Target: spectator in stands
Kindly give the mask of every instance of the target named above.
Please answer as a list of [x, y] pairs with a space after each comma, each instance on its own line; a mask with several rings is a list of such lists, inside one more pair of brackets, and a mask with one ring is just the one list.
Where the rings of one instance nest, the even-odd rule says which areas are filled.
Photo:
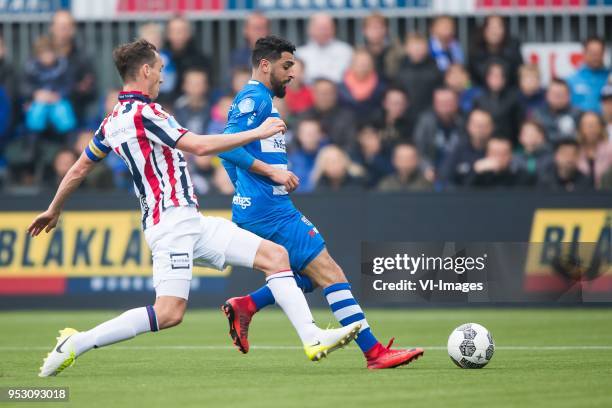
[[[106, 161], [97, 164], [88, 175], [82, 184], [83, 188], [101, 190], [112, 190], [115, 186], [112, 170], [108, 167]], [[73, 146], [73, 151], [77, 156], [81, 155], [94, 137], [94, 131], [88, 129], [80, 130], [77, 135], [76, 140]]]
[[158, 50], [162, 49], [164, 40], [163, 35], [163, 27], [161, 24], [153, 22], [148, 22], [140, 26], [138, 30], [138, 38], [146, 40], [155, 46]]
[[433, 20], [430, 32], [429, 48], [432, 56], [435, 60], [440, 71], [446, 71], [450, 65], [457, 63], [464, 64], [464, 55], [460, 45], [456, 38], [456, 31], [455, 22], [453, 18], [449, 16], [438, 16]]
[[612, 165], [612, 143], [608, 138], [604, 122], [600, 115], [592, 111], [587, 111], [580, 117], [577, 134], [580, 149], [578, 167], [581, 172], [589, 177], [595, 187], [599, 187], [603, 173]]
[[468, 72], [463, 65], [457, 64], [452, 64], [445, 73], [444, 78], [444, 84], [458, 95], [460, 109], [465, 115], [473, 109], [474, 101], [482, 92], [481, 88], [473, 86]]
[[481, 86], [485, 86], [487, 79], [487, 72], [489, 64], [493, 61], [497, 61], [502, 62], [506, 70], [508, 86], [513, 87], [517, 85], [517, 72], [523, 61], [520, 49], [520, 42], [509, 34], [504, 20], [501, 16], [495, 15], [486, 16], [486, 18], [477, 35], [469, 53], [469, 68], [472, 78], [477, 85]]
[[237, 95], [240, 90], [246, 85], [251, 78], [251, 68], [239, 67], [234, 69], [232, 73], [231, 84], [231, 93], [233, 96]]
[[16, 74], [12, 65], [6, 58], [6, 50], [3, 38], [0, 35], [0, 162], [2, 159], [1, 157], [4, 146], [12, 136], [12, 128], [15, 123], [17, 117], [16, 112], [17, 105], [15, 101], [17, 97], [16, 80]]
[[537, 121], [545, 130], [549, 142], [554, 143], [560, 139], [575, 138], [576, 124], [581, 111], [572, 106], [570, 102], [570, 91], [566, 82], [559, 79], [553, 79], [549, 85], [546, 95], [546, 103], [541, 107], [537, 109], [533, 112], [533, 119]]
[[363, 187], [359, 172], [354, 164], [350, 160], [348, 154], [342, 149], [335, 145], [329, 145], [322, 148], [317, 157], [312, 174], [313, 181], [316, 192], [358, 191], [362, 189]]
[[469, 114], [466, 127], [468, 138], [456, 146], [445, 159], [441, 165], [440, 173], [438, 179], [442, 186], [464, 186], [474, 170], [473, 166], [476, 161], [484, 157], [487, 144], [493, 135], [494, 127], [493, 118], [487, 111], [476, 109]]
[[519, 69], [519, 86], [520, 92], [519, 97], [519, 101], [524, 110], [527, 117], [531, 117], [534, 111], [542, 107], [546, 103], [545, 91], [541, 86], [540, 71], [537, 65], [533, 64], [524, 64]]
[[239, 66], [229, 72], [227, 75], [229, 75], [229, 84], [224, 84], [214, 89], [210, 98], [211, 101], [216, 102], [220, 98], [226, 95], [230, 95], [234, 98], [240, 90], [246, 85], [251, 78], [252, 73], [250, 68]]
[[77, 154], [70, 148], [61, 148], [55, 155], [53, 162], [53, 168], [55, 179], [55, 187], [58, 186], [68, 171], [74, 164], [78, 158]]
[[257, 40], [260, 38], [268, 36], [270, 32], [270, 23], [267, 17], [262, 12], [254, 12], [249, 14], [245, 21], [243, 29], [244, 45], [240, 48], [233, 51], [230, 57], [230, 69], [245, 68], [251, 69], [251, 54]]
[[584, 63], [567, 81], [571, 90], [572, 98], [572, 104], [579, 109], [586, 111], [593, 111], [600, 112], [600, 105], [599, 100], [601, 91], [607, 82], [611, 71], [604, 65], [605, 43], [600, 37], [590, 37], [583, 43]]
[[219, 159], [212, 156], [204, 156], [188, 155], [187, 159], [189, 171], [197, 194], [206, 194], [210, 192], [212, 188], [215, 169], [213, 164], [213, 160], [217, 161], [220, 166]]
[[73, 84], [67, 59], [57, 54], [49, 37], [43, 36], [36, 41], [34, 48], [34, 56], [26, 63], [22, 85], [23, 98], [26, 102], [26, 126], [28, 130], [37, 133], [54, 130], [61, 136], [76, 128], [77, 120], [71, 101], [69, 99]]
[[545, 169], [549, 166], [552, 161], [552, 154], [550, 146], [546, 139], [545, 131], [538, 123], [532, 120], [527, 120], [522, 125], [519, 135], [520, 151], [515, 155], [514, 160], [517, 166], [525, 171], [531, 179], [536, 180]]
[[408, 96], [404, 89], [395, 85], [386, 89], [383, 99], [381, 108], [377, 109], [369, 118], [368, 123], [379, 130], [384, 144], [389, 145], [397, 142], [406, 141], [412, 141], [413, 137], [413, 129], [415, 120], [415, 116], [410, 108]]
[[435, 62], [429, 54], [427, 46], [427, 39], [423, 35], [416, 33], [410, 33], [407, 37], [405, 45], [406, 56], [402, 62], [396, 80], [408, 93], [415, 115], [418, 115], [427, 109], [431, 107], [433, 90], [442, 84], [443, 80], [443, 76]]
[[509, 139], [515, 146], [517, 143], [519, 127], [524, 117], [524, 113], [519, 101], [518, 93], [515, 88], [509, 87], [507, 83], [507, 76], [503, 64], [496, 62], [491, 62], [486, 72], [486, 85], [483, 92], [474, 102], [474, 107], [488, 111], [492, 115], [495, 125], [495, 134]]
[[160, 88], [160, 95], [159, 97], [162, 102], [172, 101], [180, 94], [185, 72], [190, 68], [196, 67], [207, 72], [210, 78], [212, 67], [209, 58], [202, 53], [197, 45], [192, 33], [192, 27], [190, 22], [185, 17], [177, 16], [170, 19], [166, 26], [166, 38], [164, 46], [160, 53], [164, 55], [163, 59], [166, 61], [163, 72], [164, 82]]
[[296, 59], [293, 68], [294, 77], [293, 78], [286, 88], [285, 100], [290, 114], [293, 115], [297, 115], [313, 107], [314, 99], [311, 87], [304, 82], [304, 65], [303, 61]]
[[305, 119], [298, 123], [296, 131], [296, 142], [294, 148], [291, 149], [288, 156], [291, 171], [299, 177], [300, 181], [297, 192], [311, 192], [314, 188], [311, 177], [317, 155], [322, 147], [326, 144], [326, 140], [319, 122], [312, 119]]
[[538, 180], [538, 188], [543, 189], [569, 191], [567, 192], [578, 191], [583, 191], [592, 189], [592, 184], [589, 177], [580, 172], [578, 168], [579, 154], [579, 147], [578, 142], [574, 139], [560, 139], [555, 143], [554, 160]]
[[434, 93], [434, 98], [433, 109], [422, 114], [417, 123], [414, 133], [414, 142], [424, 163], [424, 167], [430, 171], [439, 172], [441, 165], [451, 152], [461, 143], [464, 138], [462, 134], [464, 127], [464, 121], [462, 116], [459, 111], [458, 100], [457, 94], [449, 88], [438, 88]]
[[307, 44], [298, 48], [295, 54], [298, 58], [304, 61], [305, 67], [305, 79], [308, 84], [318, 78], [325, 78], [337, 83], [341, 83], [345, 71], [348, 67], [350, 63], [352, 55], [352, 47], [346, 43], [336, 39], [335, 24], [332, 17], [326, 13], [321, 12], [313, 14], [310, 18], [308, 26], [308, 32], [309, 40]]
[[606, 125], [606, 128], [609, 140], [612, 140], [612, 84], [608, 84], [602, 89], [600, 98], [601, 100], [601, 110], [604, 121]]
[[231, 105], [233, 101], [233, 96], [227, 95], [220, 98], [215, 105], [211, 108], [211, 118], [206, 134], [220, 134], [224, 131], [227, 121], [228, 113], [230, 109]]
[[212, 182], [212, 191], [224, 195], [233, 195], [235, 191], [234, 186], [225, 169], [221, 166], [214, 166], [214, 172]]
[[380, 78], [389, 81], [395, 77], [399, 68], [399, 64], [403, 56], [403, 51], [401, 46], [397, 40], [390, 39], [388, 35], [388, 27], [386, 18], [381, 14], [376, 12], [364, 17], [362, 24], [362, 28], [366, 50], [370, 53], [375, 63], [376, 70]]
[[388, 192], [411, 191], [421, 191], [430, 190], [432, 186], [431, 182], [425, 178], [420, 168], [420, 160], [418, 152], [414, 145], [407, 143], [401, 143], [396, 145], [393, 151], [392, 165], [394, 172], [381, 180], [378, 185], [378, 190]]
[[365, 171], [365, 186], [368, 188], [374, 188], [382, 178], [393, 171], [390, 161], [390, 155], [384, 145], [379, 131], [371, 126], [363, 126], [358, 133], [358, 146], [352, 152], [351, 157], [354, 163], [359, 164]]
[[96, 100], [96, 75], [93, 66], [91, 57], [81, 48], [77, 44], [77, 35], [76, 24], [74, 18], [68, 10], [60, 10], [54, 14], [50, 28], [50, 35], [55, 51], [60, 58], [65, 58], [68, 63], [68, 75], [70, 79], [71, 86], [68, 96], [78, 120], [82, 122], [87, 114], [92, 102]]
[[210, 113], [211, 109], [208, 94], [209, 89], [208, 76], [206, 71], [193, 67], [184, 72], [182, 89], [184, 93], [175, 101], [173, 110], [176, 120], [184, 127], [197, 134], [206, 134], [207, 129], [211, 120]]
[[612, 167], [611, 167], [602, 175], [601, 182], [599, 189], [603, 190], [607, 190], [606, 191], [612, 190]]
[[[104, 161], [105, 166], [109, 168], [112, 173], [112, 177], [115, 187], [125, 190], [133, 188], [132, 176], [125, 162], [117, 155], [113, 154], [109, 154]], [[105, 96], [103, 105], [97, 117], [91, 124], [91, 129], [97, 129], [106, 116], [112, 113], [118, 102], [118, 98], [120, 90], [111, 88], [107, 92]]]
[[494, 137], [487, 142], [486, 156], [473, 163], [473, 170], [468, 176], [466, 182], [466, 186], [478, 188], [504, 188], [523, 187], [527, 186], [531, 183], [526, 173], [520, 167], [513, 165], [512, 144], [508, 138]]
[[312, 108], [305, 112], [301, 117], [315, 119], [321, 123], [323, 130], [330, 142], [346, 148], [353, 144], [355, 140], [357, 118], [351, 110], [338, 104], [338, 93], [336, 84], [332, 81], [327, 79], [319, 79], [314, 82], [313, 87], [314, 104]]
[[352, 109], [358, 117], [366, 116], [376, 109], [380, 106], [384, 90], [384, 85], [376, 71], [373, 58], [365, 49], [357, 49], [353, 54], [352, 60], [349, 67], [346, 71], [342, 82], [339, 87], [339, 98], [342, 104]]

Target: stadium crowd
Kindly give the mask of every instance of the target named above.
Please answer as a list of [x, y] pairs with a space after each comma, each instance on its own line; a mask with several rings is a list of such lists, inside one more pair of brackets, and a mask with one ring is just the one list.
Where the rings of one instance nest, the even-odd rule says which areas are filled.
[[[523, 188], [564, 191], [612, 189], [612, 87], [604, 60], [606, 46], [601, 38], [591, 37], [584, 41], [584, 64], [569, 78], [553, 78], [545, 89], [537, 66], [523, 62], [519, 41], [509, 35], [503, 17], [487, 16], [467, 51], [456, 40], [454, 19], [444, 15], [434, 18], [427, 33], [409, 32], [403, 41], [389, 36], [385, 17], [375, 13], [361, 20], [364, 44], [350, 45], [336, 38], [333, 17], [322, 12], [309, 17], [307, 44], [298, 44], [296, 73], [284, 99], [275, 99], [275, 105], [290, 127], [286, 140], [291, 170], [302, 179], [298, 192], [350, 190], [410, 191], [425, 190]], [[101, 120], [115, 104], [119, 89], [108, 89], [103, 96], [98, 93], [93, 59], [77, 40], [75, 21], [67, 10], [55, 13], [49, 32], [36, 40], [29, 61], [19, 68], [6, 59], [5, 44], [0, 40], [0, 189], [53, 189], [86, 146]], [[221, 74], [213, 73], [212, 60], [194, 40], [189, 20], [175, 16], [164, 25], [149, 23], [141, 25], [139, 34], [157, 46], [165, 64], [159, 102], [185, 127], [198, 134], [222, 133], [233, 96], [250, 79], [250, 50], [257, 39], [270, 33], [270, 23], [264, 14], [252, 13], [244, 23], [244, 46], [231, 52], [231, 65]], [[233, 187], [217, 158], [189, 157], [189, 166], [198, 192], [233, 193]], [[120, 158], [111, 155], [89, 176], [84, 189], [131, 189], [130, 174]]]

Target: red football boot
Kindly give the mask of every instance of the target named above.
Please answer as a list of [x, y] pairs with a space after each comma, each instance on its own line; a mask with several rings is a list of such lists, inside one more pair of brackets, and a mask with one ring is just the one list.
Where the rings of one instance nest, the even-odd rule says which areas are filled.
[[424, 354], [424, 350], [420, 348], [406, 349], [391, 349], [394, 339], [393, 337], [386, 348], [379, 343], [366, 353], [365, 354], [367, 361], [367, 369], [378, 369], [393, 368], [408, 364], [422, 356]]
[[249, 325], [253, 315], [257, 312], [256, 306], [251, 297], [247, 295], [242, 297], [236, 297], [228, 299], [221, 308], [228, 320], [229, 324], [229, 333], [235, 346], [243, 353], [247, 354], [249, 350], [248, 333]]

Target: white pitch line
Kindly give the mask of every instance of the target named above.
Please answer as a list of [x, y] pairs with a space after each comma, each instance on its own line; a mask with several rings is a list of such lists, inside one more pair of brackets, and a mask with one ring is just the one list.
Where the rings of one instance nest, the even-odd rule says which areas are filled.
[[[576, 350], [612, 350], [612, 345], [585, 345], [581, 346], [495, 346], [496, 350], [509, 351], [553, 351]], [[117, 346], [109, 347], [113, 350], [214, 350], [235, 350], [235, 346], [207, 345], [161, 345], [157, 346]], [[23, 351], [48, 350], [50, 346], [0, 346], [0, 351]], [[250, 349], [269, 350], [302, 350], [301, 346], [275, 345], [252, 345]], [[417, 346], [429, 350], [446, 350], [447, 346]], [[408, 346], [404, 348], [410, 348], [415, 346]], [[403, 348], [399, 345], [398, 348]]]

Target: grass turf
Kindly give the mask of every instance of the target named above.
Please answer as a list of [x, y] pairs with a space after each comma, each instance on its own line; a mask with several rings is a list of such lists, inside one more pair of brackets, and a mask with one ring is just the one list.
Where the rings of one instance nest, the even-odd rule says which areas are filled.
[[[90, 352], [56, 378], [38, 378], [37, 373], [43, 357], [54, 343], [57, 330], [66, 326], [85, 329], [114, 316], [115, 312], [0, 312], [0, 386], [70, 386], [70, 402], [43, 406], [130, 407], [331, 407], [389, 407], [393, 406], [462, 407], [484, 406], [505, 407], [612, 407], [610, 384], [612, 376], [612, 309], [452, 309], [439, 310], [368, 310], [368, 318], [381, 342], [396, 335], [396, 344], [404, 346], [431, 346], [422, 358], [408, 366], [393, 370], [366, 371], [363, 358], [355, 345], [335, 353], [320, 363], [310, 363], [300, 349], [297, 337], [287, 320], [278, 310], [268, 310], [256, 316], [251, 331], [251, 343], [254, 347], [247, 356], [231, 348], [225, 320], [220, 311], [189, 311], [182, 325], [160, 333], [143, 335], [131, 341]], [[464, 322], [479, 322], [491, 331], [498, 347], [491, 363], [483, 370], [462, 370], [453, 365], [445, 350], [447, 336], [453, 328]], [[315, 314], [321, 327], [332, 321], [329, 311], [319, 310]], [[18, 407], [35, 406], [30, 403], [19, 403]]]

